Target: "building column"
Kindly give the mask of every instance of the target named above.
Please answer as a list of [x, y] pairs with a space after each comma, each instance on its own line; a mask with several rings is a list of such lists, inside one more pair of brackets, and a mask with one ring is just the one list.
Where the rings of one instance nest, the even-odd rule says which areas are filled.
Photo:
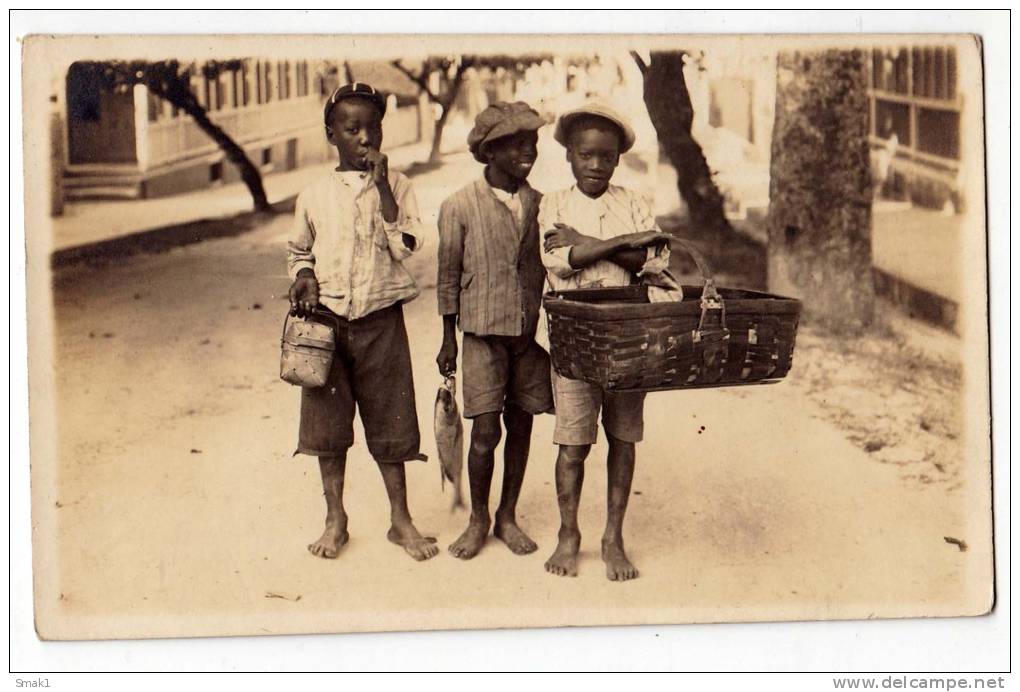
[[139, 171], [148, 171], [149, 161], [148, 134], [148, 100], [149, 96], [147, 86], [140, 84], [136, 84], [133, 89], [134, 105], [134, 123], [136, 158]]
[[[243, 107], [249, 107], [256, 99], [256, 91], [254, 82], [255, 72], [254, 62], [250, 59], [244, 59], [244, 68], [242, 72], [242, 92], [241, 97]], [[245, 91], [248, 95], [247, 102], [245, 101], [244, 96]]]

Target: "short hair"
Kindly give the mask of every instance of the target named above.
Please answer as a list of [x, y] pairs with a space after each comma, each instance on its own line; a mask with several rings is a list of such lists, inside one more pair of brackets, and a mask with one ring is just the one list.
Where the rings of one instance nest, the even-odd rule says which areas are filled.
[[343, 104], [347, 102], [355, 101], [370, 105], [378, 113], [380, 122], [384, 119], [384, 112], [373, 99], [360, 96], [349, 96], [336, 103], [330, 110], [326, 124], [327, 127], [331, 127], [333, 120]]
[[597, 129], [612, 131], [617, 137], [618, 149], [622, 149], [626, 140], [625, 135], [621, 127], [611, 120], [602, 116], [592, 113], [584, 113], [570, 119], [566, 126], [566, 140], [568, 147], [572, 145], [573, 135], [580, 129]]

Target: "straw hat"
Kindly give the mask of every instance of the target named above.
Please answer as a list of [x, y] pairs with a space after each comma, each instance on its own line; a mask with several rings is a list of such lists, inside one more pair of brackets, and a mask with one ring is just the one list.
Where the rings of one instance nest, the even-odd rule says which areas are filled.
[[620, 154], [632, 149], [636, 139], [634, 131], [624, 118], [602, 101], [590, 101], [579, 107], [563, 113], [558, 119], [554, 132], [554, 139], [562, 145], [567, 147], [569, 132], [573, 121], [582, 116], [592, 116], [604, 119], [618, 127], [622, 135]]

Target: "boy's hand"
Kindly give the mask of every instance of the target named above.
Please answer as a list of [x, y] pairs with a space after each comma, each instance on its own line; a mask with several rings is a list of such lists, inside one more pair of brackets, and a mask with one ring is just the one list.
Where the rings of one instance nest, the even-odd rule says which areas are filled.
[[560, 223], [554, 223], [555, 228], [545, 232], [544, 248], [546, 252], [550, 252], [555, 249], [583, 244], [592, 240], [591, 238], [582, 234], [571, 226]]
[[388, 184], [388, 157], [375, 149], [369, 149], [366, 159], [372, 178], [373, 183], [377, 185]]
[[456, 338], [444, 338], [440, 351], [436, 359], [440, 374], [444, 377], [454, 374], [457, 368], [457, 362], [458, 350]]
[[293, 283], [289, 291], [290, 309], [290, 314], [302, 317], [310, 316], [318, 305], [319, 299], [319, 286], [314, 274], [306, 273], [303, 269]]
[[628, 249], [640, 249], [651, 245], [664, 244], [668, 244], [670, 237], [668, 234], [657, 231], [645, 231], [630, 234], [623, 236], [624, 241]]

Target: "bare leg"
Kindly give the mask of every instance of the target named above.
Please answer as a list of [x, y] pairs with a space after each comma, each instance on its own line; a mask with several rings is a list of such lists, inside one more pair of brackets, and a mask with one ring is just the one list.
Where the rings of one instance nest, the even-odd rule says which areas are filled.
[[560, 445], [556, 466], [556, 480], [557, 496], [561, 519], [557, 546], [553, 554], [545, 564], [545, 569], [552, 574], [560, 576], [577, 576], [577, 557], [579, 550], [581, 537], [577, 520], [578, 509], [584, 474], [584, 462], [590, 450], [590, 445], [573, 446], [569, 445]]
[[622, 528], [630, 493], [635, 464], [635, 443], [621, 441], [607, 434], [609, 443], [608, 464], [607, 521], [604, 535], [602, 539], [602, 556], [606, 565], [607, 577], [612, 581], [625, 581], [639, 577], [638, 571], [625, 555], [622, 534]]
[[499, 442], [502, 433], [498, 411], [479, 415], [473, 419], [468, 460], [468, 469], [471, 503], [471, 513], [468, 526], [462, 534], [449, 548], [450, 554], [462, 559], [471, 559], [479, 552], [487, 537], [491, 524], [491, 520], [488, 504], [494, 465], [494, 451]]
[[518, 501], [529, 456], [533, 416], [529, 413], [515, 406], [508, 405], [504, 413], [507, 435], [504, 451], [504, 473], [500, 504], [495, 515], [494, 535], [505, 543], [514, 554], [523, 555], [534, 552], [538, 546], [519, 527], [516, 520], [516, 506]]
[[421, 536], [413, 523], [408, 509], [406, 493], [406, 477], [404, 463], [376, 462], [382, 475], [391, 506], [391, 526], [386, 537], [392, 542], [403, 547], [414, 560], [422, 561], [438, 555], [438, 549], [435, 545], [435, 538]]
[[327, 510], [323, 535], [315, 542], [308, 545], [308, 549], [312, 554], [320, 557], [332, 559], [338, 557], [340, 548], [350, 540], [347, 529], [348, 519], [342, 503], [346, 460], [346, 452], [338, 456], [319, 456], [319, 464]]

